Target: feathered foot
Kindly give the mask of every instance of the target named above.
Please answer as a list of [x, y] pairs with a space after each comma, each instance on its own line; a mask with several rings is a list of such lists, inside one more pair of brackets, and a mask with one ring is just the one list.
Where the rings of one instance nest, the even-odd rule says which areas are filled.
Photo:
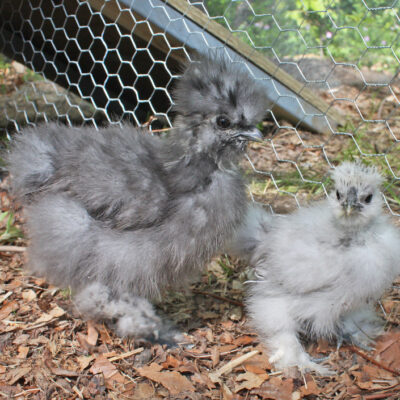
[[107, 287], [99, 283], [93, 283], [79, 291], [75, 297], [75, 303], [78, 309], [86, 316], [95, 319], [107, 322], [120, 337], [132, 337], [145, 339], [153, 343], [167, 344], [169, 346], [175, 346], [184, 339], [182, 334], [172, 328], [169, 324], [164, 322], [156, 313], [152, 305], [147, 299], [137, 296], [131, 296], [125, 295], [121, 297], [113, 297]]
[[272, 350], [272, 355], [269, 359], [276, 369], [285, 369], [296, 365], [301, 372], [314, 371], [321, 375], [326, 376], [332, 375], [333, 373], [330, 369], [319, 364], [309, 357], [309, 356], [302, 347], [295, 333], [283, 333], [277, 334], [270, 338], [269, 337], [267, 347]]

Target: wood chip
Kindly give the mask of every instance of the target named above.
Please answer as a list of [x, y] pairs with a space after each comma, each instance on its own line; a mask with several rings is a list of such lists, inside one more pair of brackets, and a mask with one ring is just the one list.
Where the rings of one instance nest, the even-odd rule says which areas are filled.
[[144, 349], [145, 348], [141, 347], [136, 349], [135, 349], [131, 351], [118, 355], [108, 359], [110, 360], [108, 361], [115, 361], [130, 357], [133, 355], [141, 353]]
[[258, 350], [254, 350], [249, 352], [230, 361], [222, 367], [216, 371], [214, 372], [210, 372], [209, 375], [211, 381], [215, 382], [215, 383], [220, 381], [220, 378], [223, 374], [231, 372], [234, 368], [240, 365], [247, 360], [254, 356], [258, 354], [259, 352]]
[[92, 321], [88, 321], [88, 326], [87, 343], [92, 346], [96, 346], [99, 334]]

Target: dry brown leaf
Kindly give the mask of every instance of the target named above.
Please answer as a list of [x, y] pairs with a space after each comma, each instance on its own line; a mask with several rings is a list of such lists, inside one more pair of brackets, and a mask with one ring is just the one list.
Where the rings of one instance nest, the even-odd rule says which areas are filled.
[[252, 389], [251, 393], [259, 396], [264, 399], [279, 400], [292, 400], [293, 386], [293, 379], [289, 379], [283, 380], [277, 377], [274, 377], [269, 380], [265, 382], [258, 388]]
[[237, 346], [240, 346], [247, 345], [254, 342], [257, 338], [255, 337], [250, 336], [246, 335], [244, 335], [234, 339], [233, 344]]
[[89, 371], [94, 374], [102, 373], [104, 378], [105, 383], [107, 388], [112, 389], [116, 387], [124, 386], [122, 391], [125, 395], [129, 396], [133, 395], [133, 383], [124, 377], [110, 361], [106, 359], [103, 355], [99, 355]]
[[265, 370], [261, 368], [256, 365], [255, 365], [250, 364], [245, 366], [246, 371], [253, 372], [251, 373], [258, 374], [263, 374], [267, 372]]
[[220, 346], [219, 345], [219, 350], [220, 354], [222, 353], [226, 353], [231, 351], [237, 348], [237, 346], [232, 344], [228, 344]]
[[17, 310], [19, 306], [18, 305], [16, 299], [5, 304], [0, 310], [0, 320], [3, 320], [7, 318], [12, 312]]
[[36, 338], [31, 338], [28, 340], [28, 344], [30, 345], [37, 346], [41, 344], [47, 344], [49, 343], [49, 339], [47, 337], [43, 336], [39, 336]]
[[307, 376], [306, 381], [306, 385], [305, 385], [300, 388], [301, 398], [302, 398], [305, 396], [311, 395], [315, 395], [318, 396], [321, 391], [314, 380], [309, 376]]
[[173, 368], [177, 368], [183, 363], [175, 358], [171, 354], [167, 355], [166, 360], [165, 362], [161, 363], [161, 365], [163, 369], [167, 369], [171, 367]]
[[77, 360], [79, 365], [80, 371], [82, 371], [87, 368], [92, 360], [96, 358], [95, 357], [94, 355], [89, 355], [91, 356], [81, 356], [77, 357]]
[[1, 365], [0, 366], [0, 374], [4, 374], [6, 371], [7, 370], [5, 366]]
[[88, 326], [87, 343], [92, 346], [96, 346], [99, 334], [92, 321], [88, 321]]
[[196, 372], [191, 378], [191, 380], [195, 383], [200, 383], [198, 384], [204, 385], [208, 387], [208, 389], [213, 389], [216, 387], [214, 383], [211, 381], [207, 375], [207, 374], [202, 373], [202, 374]]
[[390, 380], [393, 379], [393, 374], [388, 371], [384, 370], [384, 369], [374, 365], [369, 364], [365, 364], [362, 368], [363, 371], [368, 374], [371, 378], [376, 379], [386, 379]]
[[352, 376], [356, 377], [356, 381], [355, 381], [358, 387], [365, 390], [372, 390], [380, 387], [379, 385], [377, 386], [373, 383], [369, 375], [366, 373], [362, 371], [352, 371]]
[[107, 359], [102, 355], [97, 356], [97, 357], [95, 362], [90, 369], [90, 373], [97, 374], [102, 373], [105, 379], [107, 380], [113, 378], [113, 380], [124, 381], [124, 379], [115, 366]]
[[374, 357], [380, 362], [393, 369], [400, 369], [400, 330], [389, 332], [380, 338], [377, 342], [375, 348]]
[[32, 289], [27, 289], [29, 290], [24, 290], [22, 293], [22, 297], [25, 301], [29, 302], [35, 299], [36, 299], [37, 295], [36, 294]]
[[219, 342], [222, 343], [228, 344], [232, 344], [234, 339], [231, 333], [227, 332], [223, 332], [219, 337]]
[[187, 362], [188, 363], [183, 364], [178, 367], [178, 371], [184, 373], [198, 373], [199, 371], [195, 363], [191, 363]]
[[23, 285], [23, 282], [19, 279], [14, 279], [13, 281], [8, 284], [7, 285], [7, 290], [13, 290], [19, 288]]
[[113, 342], [109, 333], [106, 327], [105, 327], [103, 323], [102, 325], [97, 325], [96, 328], [100, 334], [101, 341], [105, 344], [113, 344]]
[[235, 393], [236, 393], [244, 389], [248, 389], [249, 390], [260, 387], [261, 384], [266, 381], [269, 377], [269, 375], [265, 373], [263, 374], [256, 374], [248, 371], [242, 374], [241, 374], [236, 377], [236, 381], [243, 382], [239, 385], [235, 387]]
[[21, 359], [25, 359], [27, 356], [29, 351], [29, 347], [23, 346], [22, 345], [18, 347], [18, 353], [17, 358]]
[[76, 335], [76, 339], [77, 339], [81, 348], [88, 352], [89, 352], [92, 350], [92, 346], [87, 342], [87, 336], [80, 332], [79, 331]]
[[178, 372], [176, 371], [167, 371], [161, 372], [162, 366], [153, 362], [150, 366], [146, 366], [138, 369], [138, 373], [142, 376], [147, 378], [164, 386], [172, 395], [176, 395], [182, 392], [187, 391], [194, 392], [195, 388], [189, 380]]
[[144, 400], [151, 399], [155, 392], [154, 388], [149, 384], [145, 382], [142, 382], [137, 385], [134, 391], [133, 399], [136, 400]]
[[233, 329], [234, 325], [234, 322], [229, 320], [225, 321], [222, 321], [221, 323], [221, 327], [222, 325], [223, 329], [229, 330]]
[[20, 334], [13, 340], [13, 344], [17, 345], [26, 344], [28, 340], [30, 337], [30, 335], [26, 334]]
[[48, 322], [65, 314], [65, 311], [61, 308], [59, 306], [55, 306], [54, 308], [49, 311], [49, 313], [44, 313], [31, 325], [36, 325], [43, 322]]
[[246, 361], [243, 365], [245, 369], [251, 372], [258, 373], [263, 373], [267, 370], [271, 370], [272, 368], [271, 364], [269, 363], [267, 355], [261, 354], [260, 355], [256, 355], [250, 359]]
[[75, 377], [79, 376], [79, 373], [75, 371], [68, 370], [61, 368], [57, 367], [54, 363], [52, 359], [52, 354], [48, 347], [43, 354], [44, 362], [46, 366], [54, 375], [58, 376]]

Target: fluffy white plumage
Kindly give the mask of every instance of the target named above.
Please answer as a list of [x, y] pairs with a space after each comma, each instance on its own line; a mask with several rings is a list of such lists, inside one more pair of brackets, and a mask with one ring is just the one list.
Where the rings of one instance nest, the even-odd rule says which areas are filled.
[[299, 339], [302, 334], [310, 337], [347, 338], [358, 344], [366, 344], [382, 332], [382, 323], [374, 309], [375, 303], [400, 272], [400, 233], [382, 212], [382, 199], [379, 189], [382, 179], [376, 169], [359, 164], [345, 162], [334, 170], [332, 174], [336, 186], [327, 199], [304, 208], [286, 217], [272, 216], [256, 206], [250, 206], [246, 222], [238, 233], [232, 246], [235, 253], [247, 259], [256, 269], [257, 279], [251, 286], [247, 303], [248, 310], [253, 324], [265, 342], [271, 353], [270, 361], [279, 369], [296, 365], [301, 369], [311, 369], [323, 374], [328, 372], [326, 368], [314, 362], [304, 350]]

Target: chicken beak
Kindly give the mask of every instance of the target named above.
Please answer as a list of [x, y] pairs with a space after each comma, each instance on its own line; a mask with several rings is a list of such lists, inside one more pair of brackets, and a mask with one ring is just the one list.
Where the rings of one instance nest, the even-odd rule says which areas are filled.
[[345, 202], [343, 204], [344, 215], [347, 217], [351, 215], [355, 210], [359, 210], [360, 206], [358, 202], [357, 195], [357, 191], [355, 187], [350, 187], [347, 194], [347, 198]]
[[344, 210], [344, 214], [346, 217], [350, 216], [353, 212], [355, 208], [354, 205], [350, 204], [347, 204], [343, 206]]
[[262, 142], [263, 138], [262, 134], [259, 129], [257, 129], [255, 127], [240, 133], [238, 136], [246, 140], [251, 141]]

